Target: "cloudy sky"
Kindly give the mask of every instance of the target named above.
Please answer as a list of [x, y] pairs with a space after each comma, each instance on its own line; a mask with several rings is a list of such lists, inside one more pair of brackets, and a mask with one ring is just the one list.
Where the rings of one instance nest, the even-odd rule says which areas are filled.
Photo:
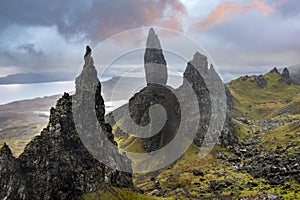
[[90, 44], [93, 48], [102, 41], [115, 34], [129, 29], [152, 26], [172, 29], [182, 32], [196, 41], [206, 49], [214, 60], [223, 76], [227, 79], [244, 73], [261, 73], [275, 66], [281, 67], [300, 64], [300, 0], [208, 0], [99, 0], [72, 1], [62, 0], [43, 1], [35, 0], [11, 0], [0, 2], [0, 76], [22, 72], [75, 72], [81, 64], [86, 44]]

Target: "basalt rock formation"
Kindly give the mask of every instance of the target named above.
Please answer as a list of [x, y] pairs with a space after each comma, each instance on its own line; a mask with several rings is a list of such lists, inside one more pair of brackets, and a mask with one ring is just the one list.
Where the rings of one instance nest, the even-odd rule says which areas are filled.
[[[212, 113], [211, 108], [211, 99], [210, 92], [204, 77], [205, 75], [206, 80], [210, 80], [209, 83], [221, 82], [220, 78], [215, 71], [212, 64], [208, 69], [208, 62], [207, 57], [203, 55], [198, 52], [196, 52], [192, 60], [188, 63], [184, 73], [184, 78], [182, 86], [178, 88], [180, 94], [184, 94], [184, 89], [186, 84], [190, 84], [194, 91], [197, 96], [199, 106], [200, 118], [198, 130], [196, 135], [194, 139], [194, 145], [201, 146], [203, 141], [206, 136]], [[225, 121], [222, 133], [220, 133], [219, 143], [225, 146], [229, 144], [236, 142], [236, 137], [233, 125], [230, 114], [233, 104], [233, 98], [228, 89], [224, 84], [224, 88], [227, 102], [227, 108]], [[193, 117], [188, 117], [188, 120], [193, 120]]]
[[[186, 107], [190, 108], [189, 116], [182, 116], [180, 105], [176, 95], [181, 95], [184, 99], [189, 99], [188, 94], [185, 94], [186, 85], [190, 85], [197, 96], [198, 103], [200, 114], [201, 112], [198, 131], [194, 140], [194, 144], [201, 146], [202, 143], [208, 128], [211, 116], [211, 109], [210, 94], [203, 76], [205, 76], [213, 82], [222, 82], [212, 66], [208, 69], [208, 64], [207, 57], [197, 52], [191, 61], [187, 65], [184, 75], [183, 85], [177, 89], [173, 89], [167, 86], [156, 84], [149, 84], [149, 77], [155, 78], [159, 78], [161, 74], [159, 70], [152, 76], [149, 76], [147, 69], [147, 63], [159, 63], [165, 65], [165, 63], [162, 51], [159, 52], [148, 49], [149, 41], [155, 41], [157, 42], [151, 45], [161, 48], [157, 37], [152, 28], [150, 29], [147, 41], [147, 47], [145, 53], [145, 61], [146, 77], [148, 85], [129, 100], [129, 111], [131, 117], [137, 125], [144, 126], [150, 123], [149, 112], [150, 105], [158, 104], [162, 105], [166, 109], [167, 115], [167, 120], [165, 125], [158, 134], [142, 140], [144, 150], [148, 152], [154, 151], [162, 147], [174, 138], [178, 129], [181, 120], [195, 120], [194, 116], [199, 115], [199, 113], [194, 113], [193, 104], [192, 102], [185, 102], [192, 105]], [[219, 142], [225, 146], [236, 142], [236, 137], [230, 115], [230, 109], [233, 103], [232, 97], [228, 89], [224, 86], [227, 97], [227, 107], [225, 124], [221, 134]], [[190, 130], [186, 130], [187, 134]]]
[[279, 82], [290, 85], [292, 84], [292, 80], [290, 76], [289, 70], [286, 68], [284, 68], [282, 74], [280, 75], [281, 77], [279, 80]]
[[271, 69], [269, 73], [273, 73], [280, 74], [277, 68], [275, 66], [272, 70]]
[[254, 76], [254, 78], [258, 86], [263, 88], [267, 86], [268, 84], [268, 80], [261, 75], [257, 76]]
[[149, 84], [153, 83], [165, 85], [167, 81], [168, 76], [167, 71], [166, 61], [163, 54], [158, 36], [157, 36], [154, 31], [152, 27], [149, 31], [149, 32], [147, 40], [145, 53], [144, 58], [144, 65], [146, 76], [146, 80], [147, 84]]
[[166, 64], [159, 40], [152, 27], [148, 35], [144, 57], [144, 64], [146, 76], [147, 86], [133, 96], [129, 101], [129, 108], [130, 116], [133, 120], [138, 126], [144, 126], [150, 124], [149, 109], [152, 105], [158, 104], [162, 105], [165, 109], [167, 114], [167, 120], [164, 126], [157, 134], [152, 137], [143, 139], [143, 148], [148, 152], [156, 150], [165, 145], [172, 140], [178, 128], [180, 117], [179, 103], [177, 99], [173, 89], [165, 85], [167, 82], [167, 69]]
[[[129, 102], [129, 106], [130, 116], [138, 126], [144, 126], [150, 124], [149, 109], [152, 105], [158, 104], [162, 105], [165, 109], [167, 114], [167, 120], [165, 124], [161, 130], [156, 134], [150, 138], [146, 138], [142, 140], [143, 148], [148, 152], [155, 151], [169, 143], [173, 138], [175, 133], [177, 132], [180, 121], [180, 106], [174, 92], [171, 88], [164, 87], [160, 85], [152, 84], [146, 87], [132, 97]], [[156, 118], [161, 117], [155, 114]]]
[[28, 197], [25, 183], [25, 179], [21, 171], [20, 166], [16, 158], [13, 156], [11, 151], [9, 147], [4, 143], [3, 147], [0, 150], [0, 199], [21, 199], [19, 200], [27, 199]]
[[[104, 184], [108, 184], [119, 187], [133, 187], [131, 173], [126, 173], [111, 169], [94, 158], [83, 144], [75, 126], [73, 117], [72, 100], [73, 97], [66, 93], [57, 101], [56, 107], [51, 109], [49, 123], [46, 128], [27, 145], [23, 153], [17, 159], [13, 157], [8, 147], [5, 144], [0, 151], [0, 194], [1, 199], [80, 199], [84, 193], [95, 191]], [[90, 51], [85, 57], [85, 65], [81, 74], [76, 80], [76, 95], [82, 89], [87, 89], [87, 87], [96, 83], [97, 89], [94, 94], [95, 102], [93, 109], [96, 113], [96, 118], [102, 130], [110, 141], [116, 145], [112, 134], [110, 125], [105, 123], [104, 118], [104, 102], [101, 93], [101, 85], [97, 77], [97, 73], [93, 65], [93, 62]], [[129, 162], [125, 155], [116, 155], [116, 157], [112, 157], [106, 158], [112, 160], [122, 158]], [[80, 108], [84, 102], [77, 102]], [[95, 121], [91, 121], [89, 125], [94, 126]]]

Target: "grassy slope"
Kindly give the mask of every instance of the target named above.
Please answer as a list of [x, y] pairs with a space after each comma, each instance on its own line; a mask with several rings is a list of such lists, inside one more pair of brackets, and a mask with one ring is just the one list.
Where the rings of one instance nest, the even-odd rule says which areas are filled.
[[294, 104], [299, 106], [300, 102], [300, 87], [295, 85], [288, 85], [278, 82], [280, 75], [275, 73], [268, 73], [262, 76], [268, 80], [268, 86], [263, 88], [258, 86], [254, 80], [254, 76], [247, 77], [241, 77], [231, 82], [227, 85], [233, 95], [237, 101], [235, 105], [238, 110], [241, 111], [244, 116], [251, 119], [260, 119], [266, 117], [268, 117], [277, 110], [281, 108], [285, 107], [289, 105], [294, 105]]
[[130, 189], [123, 188], [119, 188], [108, 186], [102, 186], [104, 187], [96, 192], [95, 192], [84, 195], [83, 198], [85, 200], [171, 200], [175, 199], [171, 197], [168, 198], [156, 197], [140, 194], [136, 191], [134, 191]]
[[45, 125], [36, 123], [38, 124], [22, 125], [24, 124], [16, 124], [12, 127], [7, 128], [0, 131], [0, 146], [4, 145], [3, 144], [3, 143], [7, 143], [10, 147], [12, 151], [14, 156], [17, 157], [22, 153], [26, 145], [37, 135], [39, 135], [42, 129]]
[[[288, 85], [278, 82], [280, 75], [275, 73], [268, 73], [262, 76], [268, 80], [268, 85], [264, 88], [259, 87], [256, 82], [253, 82], [255, 76], [245, 77], [241, 77], [229, 83], [228, 87], [236, 100], [235, 104], [236, 112], [234, 113], [235, 117], [244, 117], [250, 120], [259, 120], [266, 118], [273, 120], [281, 120], [294, 119], [294, 121], [285, 123], [281, 126], [275, 128], [266, 133], [263, 133], [261, 137], [261, 141], [268, 149], [273, 148], [277, 145], [284, 145], [288, 142], [295, 142], [300, 140], [295, 135], [300, 132], [299, 122], [300, 116], [300, 86], [296, 85]], [[248, 133], [249, 127], [235, 119], [237, 133], [240, 139], [247, 137], [251, 137], [251, 133]], [[260, 128], [254, 125], [253, 128], [253, 133]]]
[[[231, 165], [226, 164], [223, 160], [217, 159], [216, 155], [219, 151], [224, 152], [227, 157], [235, 156], [223, 148], [216, 146], [205, 158], [201, 159], [198, 156], [199, 149], [193, 145], [188, 150], [179, 160], [172, 165], [156, 173], [148, 174], [136, 174], [134, 177], [135, 186], [144, 190], [146, 195], [141, 195], [131, 191], [129, 197], [123, 196], [124, 199], [161, 199], [162, 197], [151, 196], [156, 184], [150, 179], [153, 177], [160, 182], [162, 189], [167, 191], [164, 196], [176, 199], [209, 199], [213, 197], [218, 198], [222, 197], [237, 198], [253, 194], [266, 193], [275, 193], [279, 194], [285, 191], [284, 186], [271, 186], [262, 178], [254, 178], [249, 174], [234, 170]], [[280, 75], [267, 73], [264, 77], [268, 79], [268, 86], [264, 88], [259, 87], [252, 76], [247, 78], [242, 77], [229, 83], [228, 86], [231, 92], [236, 99], [234, 117], [244, 117], [250, 120], [259, 120], [264, 118], [277, 119], [299, 118], [300, 114], [292, 109], [288, 109], [284, 112], [278, 112], [290, 106], [300, 107], [300, 87], [293, 85], [286, 85], [278, 82]], [[284, 145], [288, 142], [296, 142], [300, 140], [294, 135], [300, 132], [299, 121], [294, 121], [272, 129], [267, 133], [262, 133], [261, 138], [261, 142], [267, 150], [272, 148], [276, 145]], [[136, 152], [140, 152], [142, 148], [140, 140], [136, 140], [129, 136], [121, 136], [116, 138], [120, 147], [126, 150]], [[235, 127], [238, 137], [242, 140], [251, 139], [254, 132], [261, 127], [254, 125], [250, 129], [248, 125], [234, 119]], [[219, 191], [214, 191], [210, 189], [209, 184], [211, 180], [230, 180], [233, 184], [227, 188]], [[291, 180], [291, 189], [287, 190], [287, 194], [281, 194], [286, 199], [300, 199], [300, 194], [293, 192], [300, 187], [300, 185]], [[193, 172], [196, 168], [204, 172], [204, 176], [194, 176]], [[258, 183], [258, 187], [250, 188], [247, 187], [248, 182], [254, 182]], [[122, 194], [124, 189], [118, 189], [118, 193]], [[91, 194], [96, 199], [96, 192]], [[276, 138], [276, 144], [271, 142]], [[116, 125], [112, 128], [116, 131]]]

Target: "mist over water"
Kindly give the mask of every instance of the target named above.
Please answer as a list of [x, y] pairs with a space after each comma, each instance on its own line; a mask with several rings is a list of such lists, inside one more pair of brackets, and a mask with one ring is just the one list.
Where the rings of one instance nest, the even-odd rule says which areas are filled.
[[41, 97], [54, 95], [58, 94], [62, 94], [65, 92], [69, 92], [74, 91], [75, 85], [73, 81], [66, 81], [62, 82], [51, 82], [45, 83], [23, 84], [18, 84], [0, 85], [0, 104], [2, 105], [10, 102], [28, 99], [31, 99]]

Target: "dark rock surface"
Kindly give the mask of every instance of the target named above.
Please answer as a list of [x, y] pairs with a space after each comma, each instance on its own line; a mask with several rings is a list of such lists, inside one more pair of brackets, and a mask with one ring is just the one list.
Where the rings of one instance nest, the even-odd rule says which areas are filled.
[[91, 48], [88, 46], [86, 46], [86, 52], [84, 56], [85, 59], [90, 53], [91, 55]]
[[166, 61], [163, 54], [158, 36], [157, 36], [154, 31], [152, 27], [149, 31], [149, 32], [147, 40], [145, 53], [144, 58], [144, 65], [146, 76], [146, 80], [147, 84], [152, 83], [161, 84], [166, 85], [168, 76], [167, 71]]
[[149, 113], [149, 109], [152, 105], [156, 104], [160, 104], [165, 108], [167, 115], [167, 121], [161, 131], [155, 135], [149, 138], [143, 139], [143, 148], [148, 152], [156, 150], [169, 143], [173, 139], [174, 135], [177, 131], [180, 121], [180, 106], [178, 101], [172, 90], [162, 86], [154, 84], [150, 84], [132, 97], [129, 102], [129, 110], [131, 118], [140, 126], [144, 126], [150, 123]]
[[[129, 101], [129, 108], [130, 116], [139, 126], [145, 126], [150, 123], [149, 114], [149, 109], [152, 105], [159, 104], [163, 105], [167, 112], [167, 122], [160, 132], [151, 138], [143, 139], [143, 148], [148, 152], [156, 150], [167, 144], [176, 134], [179, 125], [182, 119], [189, 121], [197, 120], [200, 112], [200, 118], [198, 130], [194, 139], [194, 144], [201, 146], [209, 125], [211, 117], [211, 104], [209, 91], [203, 76], [205, 76], [214, 84], [218, 81], [223, 84], [212, 66], [208, 69], [208, 62], [207, 57], [197, 52], [189, 63], [188, 61], [184, 74], [183, 84], [177, 89], [173, 89], [167, 86], [156, 84], [147, 83], [149, 84], [139, 92], [134, 95]], [[227, 105], [226, 118], [222, 132], [220, 134], [219, 143], [225, 146], [236, 142], [236, 136], [230, 114], [230, 110], [233, 106], [233, 98], [228, 89], [224, 84], [225, 91], [227, 98]], [[145, 65], [149, 62], [159, 62], [164, 65], [165, 63], [162, 52], [157, 53], [157, 52], [146, 50], [145, 55]], [[187, 108], [189, 109], [187, 116], [182, 116], [181, 108], [176, 95], [180, 95], [182, 99], [186, 99]], [[191, 98], [186, 90], [190, 85], [195, 94], [198, 102], [195, 103], [190, 101]], [[123, 106], [115, 111], [113, 115], [120, 119], [121, 119], [120, 115], [125, 112], [121, 111], [127, 106]], [[161, 49], [157, 36], [150, 36], [155, 33], [150, 29], [148, 38], [153, 37], [155, 38], [154, 43]], [[194, 106], [199, 104], [199, 112], [195, 113], [196, 110]], [[188, 127], [185, 131], [187, 135], [192, 128]], [[116, 123], [111, 117], [108, 117], [113, 124]], [[216, 138], [211, 138], [212, 142]]]
[[271, 69], [269, 73], [273, 73], [280, 74], [277, 68], [275, 66], [272, 70]]
[[[218, 76], [214, 69], [212, 65], [208, 69], [208, 64], [207, 57], [196, 52], [193, 58], [187, 65], [186, 69], [184, 73], [184, 78], [183, 85], [178, 89], [178, 93], [184, 95], [185, 85], [190, 84], [192, 87], [198, 99], [200, 115], [200, 119], [198, 131], [194, 140], [194, 144], [200, 147], [203, 141], [206, 136], [212, 113], [211, 112], [211, 100], [210, 93], [207, 86], [205, 81], [203, 75], [208, 79], [212, 80], [212, 82], [216, 82], [219, 80], [215, 77], [219, 77]], [[230, 111], [233, 107], [233, 98], [228, 88], [224, 84], [225, 94], [226, 92], [227, 107], [226, 116], [224, 126], [222, 132], [220, 133], [219, 144], [226, 146], [234, 143], [237, 141], [235, 132], [233, 124], [230, 115]], [[192, 114], [188, 120], [193, 120]], [[202, 75], [199, 73], [201, 71]]]
[[[73, 97], [66, 93], [58, 100], [55, 108], [51, 108], [49, 122], [46, 128], [27, 145], [24, 151], [17, 160], [14, 158], [6, 145], [1, 149], [0, 156], [1, 161], [0, 168], [1, 183], [0, 197], [9, 197], [6, 199], [76, 199], [85, 193], [95, 191], [102, 185], [106, 183], [114, 186], [123, 187], [132, 187], [132, 178], [130, 173], [124, 173], [110, 168], [101, 163], [92, 156], [83, 144], [76, 129], [73, 118], [72, 101]], [[110, 141], [115, 144], [113, 135], [111, 132], [112, 128], [104, 120], [104, 102], [101, 95], [101, 85], [97, 77], [97, 73], [93, 65], [91, 53], [84, 57], [86, 63], [80, 76], [76, 80], [76, 90], [85, 89], [96, 83], [97, 88], [96, 92], [93, 96], [96, 102], [92, 109], [96, 112], [96, 119], [100, 124], [102, 130]], [[87, 119], [92, 127], [95, 121]], [[84, 103], [79, 101], [79, 108]], [[113, 160], [118, 158], [111, 157], [107, 159]], [[126, 159], [126, 155], [120, 156]]]
[[268, 83], [268, 80], [261, 75], [257, 76], [254, 76], [254, 78], [258, 86], [264, 88], [262, 87], [266, 87]]
[[19, 199], [21, 200], [28, 199], [28, 197], [25, 183], [25, 179], [20, 169], [20, 166], [15, 157], [13, 157], [12, 153], [9, 147], [5, 144], [4, 144], [2, 148], [0, 150], [0, 199]]
[[[202, 55], [197, 52], [194, 56], [192, 60], [188, 63], [183, 75], [184, 81], [183, 79], [183, 84], [178, 90], [183, 96], [187, 87], [188, 83], [192, 88], [196, 94], [199, 106], [199, 112], [201, 113], [200, 118], [199, 127], [195, 138], [194, 139], [194, 143], [199, 146], [201, 145], [207, 131], [209, 125], [209, 121], [211, 117], [211, 104], [210, 100], [209, 91], [205, 82], [204, 77], [201, 76], [200, 71], [204, 74], [208, 75], [208, 62], [206, 56]], [[194, 120], [192, 119], [186, 119], [189, 120]]]
[[[227, 160], [227, 162], [232, 163], [233, 168], [240, 171], [244, 173], [246, 172], [251, 174], [255, 178], [265, 178], [269, 184], [274, 185], [284, 185], [285, 183], [289, 183], [292, 179], [298, 183], [300, 183], [300, 155], [299, 142], [287, 142], [285, 146], [275, 146], [275, 149], [269, 150], [264, 149], [263, 146], [259, 145], [258, 144], [260, 140], [260, 134], [268, 134], [270, 129], [278, 126], [282, 126], [285, 122], [284, 121], [263, 119], [258, 121], [255, 120], [249, 121], [249, 126], [253, 126], [253, 125], [262, 127], [261, 129], [254, 133], [253, 140], [246, 142], [242, 140], [237, 143], [235, 147], [228, 148], [236, 155], [234, 157], [230, 157], [226, 159], [226, 157], [219, 155], [218, 158]], [[255, 187], [256, 184], [250, 183], [247, 185], [250, 187]], [[298, 121], [299, 119], [294, 120]]]
[[280, 77], [279, 82], [286, 84], [291, 85], [292, 81], [292, 77], [291, 79], [289, 71], [287, 68], [284, 68], [282, 73], [281, 75], [281, 79]]

